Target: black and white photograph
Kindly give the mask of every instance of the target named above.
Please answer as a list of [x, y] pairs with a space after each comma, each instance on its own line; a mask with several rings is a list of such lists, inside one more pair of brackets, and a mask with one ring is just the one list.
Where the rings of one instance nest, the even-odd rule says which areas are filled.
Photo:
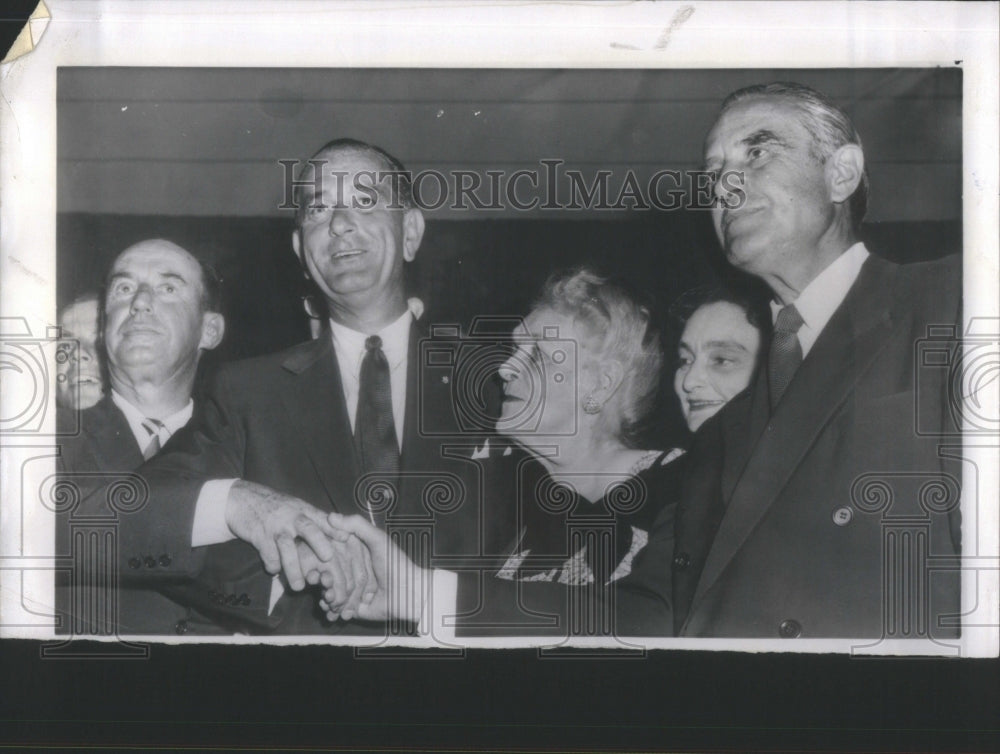
[[[832, 29], [830, 48], [805, 55], [801, 20], [769, 55], [759, 41], [725, 46], [733, 27], [716, 26], [735, 5], [592, 4], [572, 23], [550, 4], [524, 8], [520, 52], [485, 37], [498, 8], [455, 10], [453, 46], [435, 50], [437, 9], [344, 4], [298, 3], [267, 16], [262, 3], [224, 35], [227, 5], [201, 4], [186, 32], [162, 4], [111, 5], [98, 25], [92, 13], [106, 4], [54, 3], [37, 48], [5, 64], [3, 200], [3, 636], [37, 640], [38, 661], [125, 663], [165, 652], [223, 657], [265, 646], [278, 653], [335, 651], [363, 678], [367, 660], [464, 662], [470, 652], [581, 665], [753, 652], [860, 657], [997, 657], [997, 613], [997, 132], [994, 3], [972, 10], [953, 42], [889, 51]], [[302, 36], [265, 50], [253, 44], [293, 27]], [[831, 4], [808, 18], [836, 22], [851, 4]], [[79, 51], [42, 57], [47, 35]], [[328, 31], [328, 49], [306, 49]]]

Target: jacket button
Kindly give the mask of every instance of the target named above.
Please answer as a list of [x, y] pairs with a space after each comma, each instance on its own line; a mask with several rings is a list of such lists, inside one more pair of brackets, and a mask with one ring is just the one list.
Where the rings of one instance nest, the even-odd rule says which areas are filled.
[[137, 557], [133, 557], [128, 560], [128, 565], [130, 569], [138, 569], [142, 566], [142, 561]]
[[171, 564], [171, 558], [166, 554], [162, 554], [158, 560], [160, 567], [169, 567]]
[[187, 620], [182, 620], [178, 621], [175, 625], [175, 630], [176, 634], [181, 635], [186, 634], [189, 630], [189, 625]]
[[146, 568], [154, 568], [156, 565], [156, 560], [151, 556], [146, 556], [143, 561]]
[[798, 621], [791, 619], [785, 619], [779, 626], [779, 635], [783, 638], [796, 638], [800, 636], [802, 631], [802, 628]]
[[685, 552], [681, 552], [674, 558], [673, 563], [674, 567], [679, 570], [686, 569], [690, 564], [690, 558], [689, 554]]
[[832, 517], [834, 523], [839, 526], [845, 526], [850, 523], [853, 517], [853, 513], [851, 509], [846, 507], [842, 507], [835, 510]]

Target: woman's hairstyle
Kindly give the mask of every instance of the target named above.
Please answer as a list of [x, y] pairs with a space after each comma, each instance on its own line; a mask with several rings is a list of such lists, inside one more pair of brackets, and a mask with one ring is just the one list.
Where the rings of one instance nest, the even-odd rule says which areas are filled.
[[613, 358], [623, 366], [624, 375], [620, 387], [622, 414], [618, 435], [627, 446], [635, 447], [644, 422], [653, 411], [660, 382], [663, 350], [660, 334], [651, 314], [651, 308], [638, 293], [622, 281], [605, 277], [586, 266], [554, 274], [548, 279], [534, 307], [550, 309], [582, 323], [597, 345], [594, 351], [598, 358]]
[[748, 322], [764, 335], [770, 330], [770, 315], [765, 298], [757, 295], [753, 291], [737, 285], [724, 283], [707, 285], [688, 290], [676, 299], [667, 312], [681, 330], [690, 317], [699, 309], [712, 303], [723, 302], [732, 304], [740, 308], [744, 313]]

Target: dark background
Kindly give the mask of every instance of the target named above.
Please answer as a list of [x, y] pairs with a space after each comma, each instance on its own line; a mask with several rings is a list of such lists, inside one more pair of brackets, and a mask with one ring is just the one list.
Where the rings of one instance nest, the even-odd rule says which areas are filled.
[[[840, 657], [659, 651], [642, 660], [539, 660], [533, 651], [474, 651], [464, 660], [355, 660], [348, 649], [319, 647], [154, 646], [147, 661], [41, 661], [38, 642], [4, 640], [0, 645], [0, 746], [14, 750], [128, 750], [303, 751], [404, 750], [825, 751], [999, 751], [1000, 667], [996, 661], [857, 659]], [[59, 223], [61, 263], [70, 232], [74, 248], [90, 250], [95, 271], [129, 242], [154, 231], [152, 218], [63, 214]], [[954, 222], [898, 229], [908, 248], [920, 248], [931, 254], [958, 242], [959, 232]], [[253, 248], [266, 260], [288, 254], [287, 229], [261, 221], [270, 234], [251, 234], [246, 223], [227, 221], [245, 240], [236, 249]], [[7, 2], [0, 25], [6, 48], [35, 3]], [[64, 302], [75, 287], [94, 282], [60, 265], [59, 295]], [[264, 347], [267, 339], [235, 336], [230, 348], [255, 347]], [[288, 317], [299, 317], [296, 305], [268, 301], [267, 307], [281, 306]], [[194, 233], [193, 220], [180, 220], [194, 235], [211, 238], [211, 230]], [[293, 279], [292, 273], [275, 273], [277, 281]], [[557, 236], [551, 245], [569, 250]], [[479, 238], [500, 237], [483, 229]], [[208, 220], [205, 229], [227, 224]], [[432, 249], [433, 227], [424, 246]]]
[[[60, 68], [57, 73], [58, 162], [57, 297], [61, 306], [85, 290], [98, 288], [113, 258], [132, 242], [165, 236], [213, 263], [224, 279], [228, 334], [211, 363], [272, 352], [310, 337], [301, 298], [306, 286], [291, 248], [292, 212], [284, 208], [286, 172], [278, 160], [305, 160], [330, 138], [349, 136], [376, 143], [396, 155], [415, 175], [426, 170], [474, 172], [488, 186], [487, 170], [542, 172], [540, 159], [562, 160], [561, 171], [578, 170], [588, 186], [600, 170], [610, 171], [609, 192], [613, 202], [626, 174], [633, 173], [644, 190], [656, 170], [698, 171], [704, 139], [725, 94], [741, 86], [775, 80], [794, 80], [820, 88], [853, 116], [864, 141], [873, 194], [863, 235], [872, 251], [904, 263], [961, 251], [961, 69], [752, 70]], [[453, 198], [440, 209], [426, 211], [427, 230], [416, 260], [408, 269], [408, 287], [426, 303], [425, 322], [460, 324], [467, 332], [477, 315], [522, 316], [552, 271], [585, 263], [624, 278], [657, 304], [668, 355], [660, 403], [645, 444], [653, 448], [683, 444], [686, 435], [670, 385], [676, 326], [666, 315], [670, 304], [685, 291], [727, 274], [706, 210], [564, 210], [455, 210]], [[425, 200], [435, 198], [434, 182], [426, 182]], [[568, 182], [556, 189], [565, 203]]]

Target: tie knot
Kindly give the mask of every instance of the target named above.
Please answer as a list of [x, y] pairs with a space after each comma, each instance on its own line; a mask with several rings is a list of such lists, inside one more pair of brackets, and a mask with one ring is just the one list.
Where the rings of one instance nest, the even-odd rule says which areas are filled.
[[794, 305], [789, 305], [782, 308], [778, 313], [775, 324], [775, 330], [781, 332], [796, 334], [804, 323], [803, 319]]
[[365, 342], [365, 346], [368, 351], [375, 351], [380, 350], [382, 346], [382, 342], [381, 338], [377, 335], [372, 335], [367, 338]]
[[160, 430], [166, 426], [159, 420], [150, 418], [146, 418], [142, 421], [142, 425], [151, 436], [158, 435]]

